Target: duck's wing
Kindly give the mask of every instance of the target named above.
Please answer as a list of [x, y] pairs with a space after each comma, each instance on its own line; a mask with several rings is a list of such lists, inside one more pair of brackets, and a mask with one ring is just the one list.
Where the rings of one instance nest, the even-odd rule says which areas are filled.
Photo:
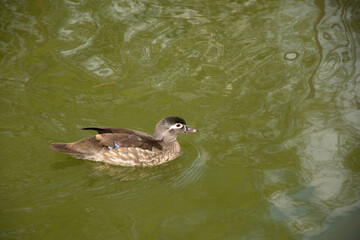
[[108, 147], [136, 147], [148, 150], [152, 150], [154, 146], [159, 149], [162, 148], [158, 141], [157, 141], [150, 135], [144, 132], [135, 130], [120, 128], [94, 128], [82, 128], [82, 130], [94, 130], [99, 133], [95, 137], [99, 142], [99, 144]]
[[127, 130], [130, 132], [114, 133], [107, 133], [97, 134], [95, 137], [99, 142], [100, 145], [112, 148], [121, 147], [131, 147], [140, 148], [146, 150], [152, 150], [154, 146], [156, 148], [157, 148], [161, 150], [162, 148], [159, 142], [151, 137], [152, 136], [144, 136], [143, 134], [139, 134], [136, 132], [131, 130]]

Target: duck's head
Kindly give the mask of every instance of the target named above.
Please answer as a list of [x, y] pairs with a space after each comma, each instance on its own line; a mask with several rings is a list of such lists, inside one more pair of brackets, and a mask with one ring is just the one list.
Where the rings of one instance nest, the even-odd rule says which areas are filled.
[[175, 141], [177, 136], [183, 133], [190, 132], [199, 132], [195, 129], [190, 127], [186, 124], [185, 120], [179, 117], [172, 116], [174, 117], [166, 117], [160, 120], [157, 124], [155, 129], [154, 138], [157, 140], [161, 140], [167, 142]]

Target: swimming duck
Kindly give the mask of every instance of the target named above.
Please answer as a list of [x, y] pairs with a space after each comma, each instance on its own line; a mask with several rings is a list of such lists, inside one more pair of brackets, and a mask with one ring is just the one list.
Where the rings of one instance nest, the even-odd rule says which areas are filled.
[[158, 122], [153, 136], [144, 132], [135, 130], [119, 128], [83, 128], [83, 130], [94, 130], [99, 133], [94, 136], [70, 143], [53, 143], [50, 145], [53, 150], [73, 155], [76, 157], [105, 163], [113, 165], [130, 166], [155, 166], [172, 160], [178, 157], [180, 153], [180, 146], [177, 140], [177, 136], [183, 133], [192, 132], [197, 132], [197, 130], [188, 126], [183, 118], [175, 117], [165, 117]]

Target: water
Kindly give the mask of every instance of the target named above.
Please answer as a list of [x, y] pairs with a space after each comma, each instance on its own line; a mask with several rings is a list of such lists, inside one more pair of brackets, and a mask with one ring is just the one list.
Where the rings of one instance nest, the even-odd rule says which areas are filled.
[[[360, 76], [360, 5], [358, 1], [190, 1], [51, 1], [38, 0], [34, 1], [1, 1], [0, 65], [1, 141], [0, 200], [1, 206], [0, 239], [330, 239], [357, 239], [358, 225], [359, 214], [360, 140], [359, 82]], [[90, 135], [79, 128], [108, 126], [132, 128], [152, 133], [158, 119], [172, 115], [180, 116], [201, 132], [178, 137], [183, 151], [179, 159], [154, 168], [132, 168], [110, 167], [54, 152], [48, 147], [51, 142], [74, 141]]]

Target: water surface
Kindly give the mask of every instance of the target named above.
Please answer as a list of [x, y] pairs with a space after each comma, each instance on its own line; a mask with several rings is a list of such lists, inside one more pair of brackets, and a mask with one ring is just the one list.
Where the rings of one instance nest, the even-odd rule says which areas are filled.
[[[359, 227], [354, 223], [359, 221], [360, 187], [360, 136], [359, 84], [360, 76], [360, 5], [358, 1], [265, 1], [259, 0], [237, 1], [77, 1], [1, 1], [0, 64], [1, 144], [0, 192], [1, 216], [0, 221], [1, 239], [330, 239], [356, 239]], [[183, 152], [179, 158], [161, 166], [150, 168], [107, 167], [101, 164], [77, 159], [52, 151], [49, 147], [50, 142], [70, 142], [89, 136], [89, 132], [80, 131], [81, 127], [104, 126], [132, 128], [152, 133], [159, 118], [172, 115], [182, 116], [191, 126], [200, 130], [199, 134], [188, 134], [179, 137]]]

